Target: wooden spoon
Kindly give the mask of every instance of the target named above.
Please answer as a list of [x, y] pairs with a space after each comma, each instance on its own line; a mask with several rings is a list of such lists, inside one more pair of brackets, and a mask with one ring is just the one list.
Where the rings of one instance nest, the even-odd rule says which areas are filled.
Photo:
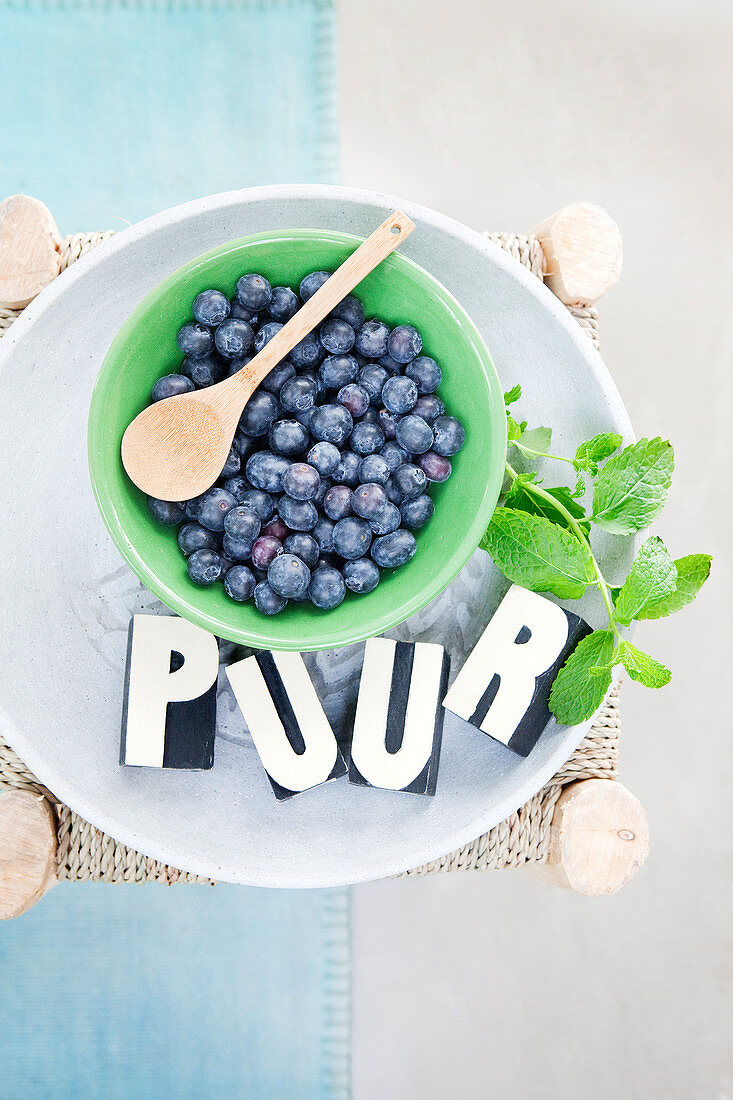
[[202, 494], [217, 480], [226, 461], [242, 411], [260, 383], [316, 325], [415, 229], [414, 223], [399, 210], [372, 233], [248, 364], [231, 377], [213, 386], [156, 402], [140, 413], [124, 432], [121, 449], [123, 464], [131, 480], [146, 494], [163, 500], [184, 501]]

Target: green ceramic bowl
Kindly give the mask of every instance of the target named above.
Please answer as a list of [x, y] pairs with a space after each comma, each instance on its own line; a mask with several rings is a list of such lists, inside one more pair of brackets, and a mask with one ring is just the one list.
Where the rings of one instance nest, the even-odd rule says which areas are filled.
[[439, 392], [448, 411], [463, 420], [468, 441], [454, 461], [450, 481], [430, 489], [437, 508], [431, 521], [417, 533], [416, 556], [402, 569], [384, 572], [379, 587], [367, 596], [350, 594], [336, 610], [320, 611], [309, 604], [291, 604], [277, 617], [263, 617], [253, 605], [231, 602], [220, 585], [200, 589], [189, 581], [173, 528], [161, 528], [149, 515], [145, 497], [127, 478], [120, 460], [121, 437], [128, 424], [149, 402], [151, 387], [158, 377], [179, 369], [181, 360], [175, 333], [189, 319], [192, 300], [203, 288], [216, 287], [232, 298], [238, 276], [247, 271], [263, 272], [273, 285], [297, 285], [307, 272], [338, 267], [361, 241], [356, 237], [319, 230], [296, 230], [249, 237], [213, 250], [174, 272], [143, 300], [117, 335], [105, 359], [92, 396], [88, 432], [88, 451], [92, 486], [102, 517], [119, 551], [143, 583], [171, 609], [218, 636], [253, 647], [302, 651], [329, 648], [362, 640], [391, 628], [427, 604], [453, 579], [476, 548], [496, 504], [502, 480], [506, 438], [506, 419], [499, 381], [485, 345], [472, 322], [452, 296], [424, 270], [400, 254], [392, 254], [356, 288], [369, 316], [377, 316], [392, 326], [409, 321], [423, 334], [424, 350], [441, 364], [444, 378]]

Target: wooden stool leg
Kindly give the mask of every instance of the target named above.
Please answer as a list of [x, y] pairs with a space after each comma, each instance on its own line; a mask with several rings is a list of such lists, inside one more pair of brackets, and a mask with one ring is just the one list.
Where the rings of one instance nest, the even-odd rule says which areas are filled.
[[620, 782], [604, 779], [587, 779], [567, 786], [558, 800], [552, 820], [548, 860], [544, 863], [526, 863], [526, 870], [540, 880], [569, 889], [589, 897], [612, 894], [627, 884], [643, 864], [649, 849], [649, 835], [646, 815], [639, 801]]
[[9, 919], [21, 915], [34, 905], [56, 882], [56, 823], [54, 810], [46, 798], [25, 790], [0, 791], [0, 919]]
[[544, 282], [564, 304], [571, 307], [591, 307], [619, 278], [622, 267], [622, 242], [618, 226], [603, 208], [586, 203], [577, 203], [565, 207], [534, 229], [534, 235], [539, 239], [544, 255]]

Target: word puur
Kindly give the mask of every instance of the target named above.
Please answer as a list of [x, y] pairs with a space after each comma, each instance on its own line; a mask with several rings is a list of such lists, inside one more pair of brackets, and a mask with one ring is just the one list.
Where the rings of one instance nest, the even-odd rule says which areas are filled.
[[584, 620], [541, 596], [514, 584], [508, 591], [445, 698], [444, 706], [449, 710], [522, 756], [528, 755], [550, 720], [549, 697], [552, 684], [564, 660], [590, 628]]
[[444, 714], [441, 704], [447, 687], [450, 662], [442, 644], [397, 642], [382, 637], [369, 639], [366, 645], [354, 726], [349, 777], [351, 782], [363, 785], [430, 795], [435, 793], [440, 753]]

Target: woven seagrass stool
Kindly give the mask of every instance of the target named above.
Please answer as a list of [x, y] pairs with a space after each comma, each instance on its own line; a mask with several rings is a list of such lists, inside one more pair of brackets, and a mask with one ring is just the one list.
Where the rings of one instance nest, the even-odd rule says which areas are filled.
[[[424, 866], [405, 872], [408, 876], [454, 871], [522, 867], [541, 879], [590, 897], [613, 893], [631, 880], [648, 853], [648, 827], [643, 807], [617, 780], [619, 730], [618, 687], [614, 687], [583, 742], [549, 783], [514, 814], [470, 844]], [[158, 882], [173, 883], [211, 881], [165, 865], [119, 843], [89, 824], [57, 799], [30, 773], [0, 733], [0, 920], [18, 916], [35, 904], [56, 881]], [[618, 278], [621, 268], [621, 238], [617, 227], [605, 210], [588, 204], [573, 204], [547, 220], [530, 235], [485, 234], [543, 280], [568, 308], [594, 344], [599, 349], [596, 301]], [[0, 337], [27, 304], [63, 270], [113, 234], [109, 232], [60, 237], [52, 215], [42, 203], [26, 196], [13, 196], [0, 205]]]

